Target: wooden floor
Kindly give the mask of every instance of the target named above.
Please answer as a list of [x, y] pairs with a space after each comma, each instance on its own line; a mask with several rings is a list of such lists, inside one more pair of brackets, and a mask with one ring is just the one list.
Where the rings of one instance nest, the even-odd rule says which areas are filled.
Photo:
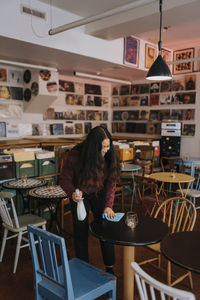
[[[14, 260], [15, 246], [16, 246], [15, 242], [8, 241], [6, 247], [4, 258], [2, 263], [0, 263], [0, 300], [34, 300], [33, 275], [31, 258], [28, 248], [22, 249], [20, 255], [17, 271], [15, 275], [12, 273]], [[123, 275], [123, 247], [115, 245], [116, 255], [115, 275], [117, 276], [117, 300], [122, 299], [123, 289], [122, 291]], [[89, 252], [90, 262], [100, 268], [104, 268], [100, 250], [99, 241], [91, 235], [89, 237]], [[151, 266], [146, 265], [142, 267], [150, 274], [159, 280], [165, 282], [166, 273], [162, 272]], [[192, 273], [194, 286], [193, 292], [198, 300], [200, 297], [200, 275]], [[64, 232], [63, 236], [65, 237], [68, 250], [69, 258], [75, 257], [74, 256], [73, 238], [68, 238], [68, 234]], [[149, 252], [143, 247], [136, 247], [136, 261], [141, 261], [144, 257], [148, 257]], [[65, 217], [65, 230], [72, 233], [72, 223], [71, 214]], [[190, 290], [188, 279], [185, 279], [183, 282], [176, 286], [177, 287], [184, 290]], [[173, 265], [172, 269], [176, 274], [183, 273], [184, 270]], [[195, 230], [200, 230], [200, 218], [199, 215], [195, 226]], [[142, 208], [138, 205], [134, 205], [134, 209], [139, 212]], [[135, 294], [135, 299], [140, 299], [136, 289]], [[166, 267], [166, 262], [164, 258], [162, 261], [164, 267]], [[2, 227], [1, 229], [1, 240], [2, 238]], [[129, 209], [128, 204], [125, 210]], [[116, 205], [116, 209], [121, 210]], [[56, 233], [55, 229], [51, 230]], [[101, 299], [105, 299], [103, 296]], [[200, 214], [199, 210], [198, 214]]]

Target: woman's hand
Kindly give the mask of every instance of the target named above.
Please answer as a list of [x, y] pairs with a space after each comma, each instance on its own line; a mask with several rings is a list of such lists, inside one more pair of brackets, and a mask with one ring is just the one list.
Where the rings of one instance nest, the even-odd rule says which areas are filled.
[[104, 213], [106, 213], [109, 219], [110, 218], [112, 218], [110, 219], [115, 218], [115, 216], [116, 216], [114, 212], [110, 207], [106, 207], [104, 210]]
[[82, 201], [83, 200], [82, 195], [82, 191], [79, 191], [79, 195], [78, 196], [76, 192], [73, 192], [72, 197], [73, 201], [78, 202]]

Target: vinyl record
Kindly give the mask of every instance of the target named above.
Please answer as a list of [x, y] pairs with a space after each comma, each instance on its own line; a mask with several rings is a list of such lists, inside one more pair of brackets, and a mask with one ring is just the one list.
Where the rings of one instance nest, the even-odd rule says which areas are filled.
[[28, 102], [31, 100], [31, 90], [27, 88], [27, 89], [24, 90], [24, 99], [27, 103]]
[[47, 70], [40, 70], [40, 72], [39, 73], [42, 80], [47, 81], [51, 78], [51, 72]]
[[38, 94], [39, 88], [38, 83], [34, 81], [31, 86], [31, 91], [34, 96], [37, 96]]
[[146, 133], [149, 134], [155, 134], [156, 133], [156, 129], [154, 124], [147, 124]]
[[26, 70], [24, 73], [23, 78], [24, 82], [28, 84], [30, 82], [31, 78], [31, 74], [30, 70]]

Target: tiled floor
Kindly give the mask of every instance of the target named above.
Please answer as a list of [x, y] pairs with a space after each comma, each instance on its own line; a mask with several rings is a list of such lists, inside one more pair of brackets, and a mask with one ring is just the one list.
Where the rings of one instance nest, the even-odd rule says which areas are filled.
[[[0, 299], [5, 300], [33, 300], [34, 298], [32, 264], [30, 254], [27, 248], [21, 250], [17, 271], [15, 275], [12, 274], [13, 264], [14, 263], [15, 243], [11, 241], [9, 241], [6, 246], [5, 256], [2, 263], [0, 263]], [[115, 273], [117, 277], [117, 300], [122, 299], [122, 295], [123, 269], [122, 270], [123, 248], [120, 246], [115, 246], [116, 252], [116, 258]], [[94, 237], [90, 235], [89, 238], [89, 248], [90, 262], [98, 267], [103, 268], [103, 264], [98, 240]], [[147, 265], [143, 268], [160, 281], [166, 282], [165, 281], [166, 274], [161, 272], [154, 268]], [[200, 275], [193, 274], [194, 289], [193, 292], [198, 300], [200, 298]], [[148, 257], [148, 252], [142, 247], [137, 247], [136, 252], [136, 261], [141, 261], [145, 256]], [[70, 258], [74, 257], [73, 239], [66, 239], [66, 241], [68, 252]], [[72, 225], [71, 214], [65, 217], [65, 227], [66, 231], [72, 232]], [[176, 287], [190, 291], [189, 286], [188, 279], [185, 279], [185, 281]], [[173, 269], [177, 274], [185, 271], [175, 266], [173, 266]], [[195, 228], [195, 230], [200, 230], [200, 217], [198, 217]], [[139, 299], [137, 291], [135, 291], [135, 299]], [[163, 258], [163, 264], [166, 268], [166, 262]], [[135, 205], [135, 210], [139, 211], [138, 207]], [[69, 235], [63, 234], [65, 238]], [[104, 297], [100, 299], [105, 299]]]

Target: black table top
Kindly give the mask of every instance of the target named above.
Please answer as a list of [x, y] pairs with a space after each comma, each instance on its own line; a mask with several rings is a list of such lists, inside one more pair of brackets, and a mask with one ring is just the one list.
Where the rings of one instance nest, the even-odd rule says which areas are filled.
[[200, 273], [200, 232], [194, 231], [186, 231], [184, 232], [179, 232], [172, 234], [169, 235], [162, 240], [161, 245], [161, 250], [164, 255], [172, 262], [188, 270]]
[[139, 221], [135, 229], [130, 229], [125, 223], [125, 216], [118, 222], [113, 222], [105, 220], [93, 221], [90, 225], [90, 230], [93, 235], [102, 240], [107, 241], [111, 243], [126, 246], [142, 246], [152, 244], [159, 242], [168, 234], [169, 230], [168, 225], [156, 219], [149, 216], [138, 216]]

